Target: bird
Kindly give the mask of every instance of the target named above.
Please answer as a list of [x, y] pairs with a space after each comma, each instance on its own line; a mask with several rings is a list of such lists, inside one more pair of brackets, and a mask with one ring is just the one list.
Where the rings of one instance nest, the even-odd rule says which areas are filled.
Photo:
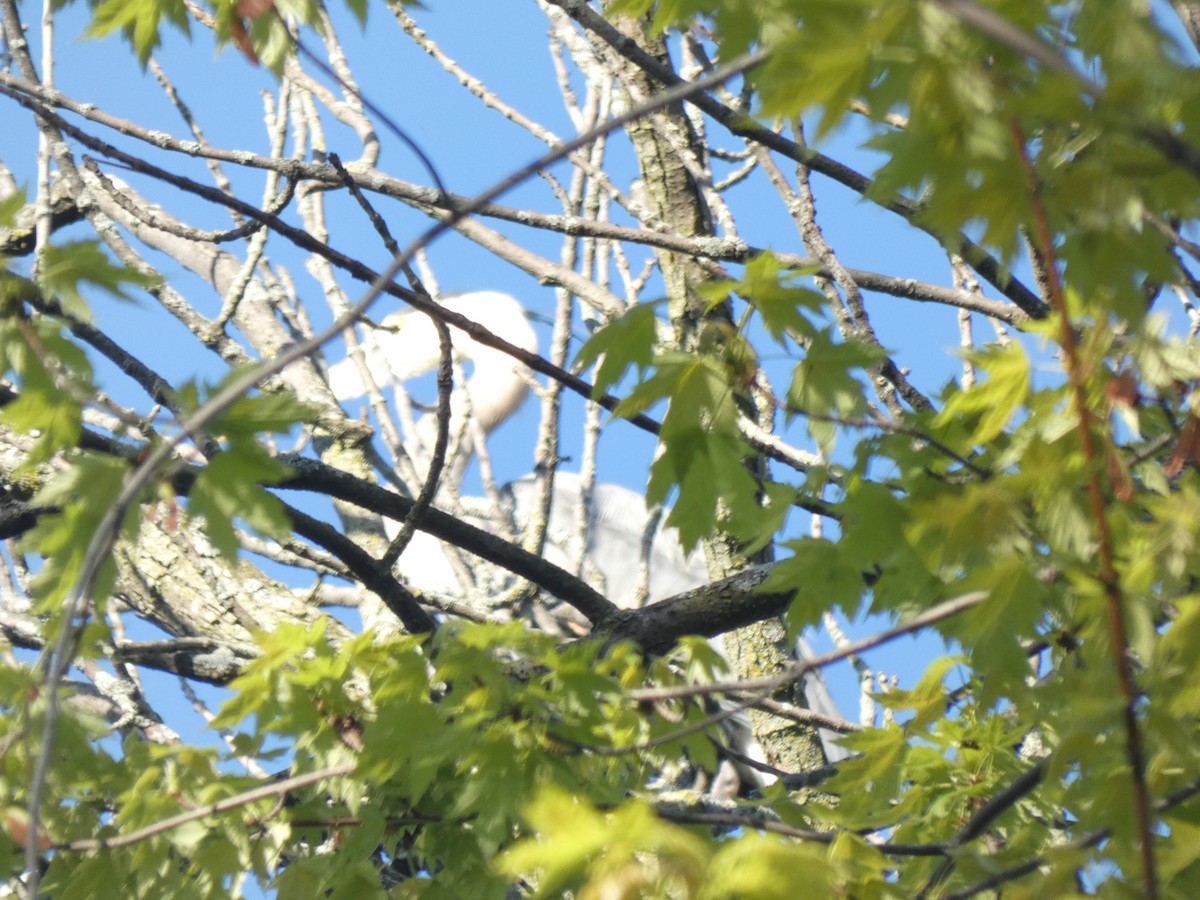
[[[702, 554], [697, 549], [685, 554], [676, 528], [660, 525], [661, 511], [649, 508], [643, 495], [620, 485], [605, 483], [592, 484], [587, 524], [580, 535], [578, 517], [586, 496], [581, 475], [556, 471], [542, 556], [567, 570], [579, 566], [580, 575], [618, 607], [629, 610], [705, 585], [711, 580]], [[468, 408], [486, 436], [516, 411], [529, 392], [529, 377], [511, 356], [450, 327], [455, 355], [472, 363], [473, 373], [451, 396], [451, 434], [456, 433]], [[408, 311], [390, 316], [361, 342], [366, 364], [378, 388], [395, 387], [436, 367], [441, 354], [438, 333], [427, 315]], [[525, 351], [536, 354], [539, 342], [522, 305], [513, 296], [492, 290], [441, 295], [439, 303]], [[423, 592], [461, 597], [464, 587], [446, 548], [433, 536], [417, 531], [401, 559], [400, 572], [411, 586]], [[540, 477], [530, 474], [498, 487], [502, 515], [519, 529], [528, 526], [540, 502]], [[367, 393], [355, 361], [347, 358], [329, 367], [328, 381], [333, 394], [345, 404]], [[819, 673], [807, 675], [803, 688], [811, 710], [837, 719], [841, 716]], [[460, 505], [465, 519], [488, 530], [496, 527], [494, 504], [479, 498], [461, 498]], [[428, 414], [416, 423], [416, 434], [409, 436], [405, 446], [416, 459], [426, 455], [433, 441], [434, 417]], [[746, 757], [761, 759], [744, 716], [731, 723], [735, 744]], [[833, 741], [833, 733], [821, 732], [828, 760], [836, 762], [848, 754]], [[760, 788], [775, 780], [760, 771], [743, 773]], [[813, 655], [802, 638], [795, 648], [800, 657]], [[398, 526], [385, 520], [390, 535]]]
[[[451, 328], [451, 341], [457, 357], [471, 361], [475, 370], [462, 388], [452, 394], [450, 434], [458, 433], [468, 408], [486, 435], [514, 413], [528, 394], [529, 383], [510, 356], [478, 342], [460, 330]], [[390, 315], [378, 327], [369, 329], [361, 348], [372, 379], [379, 388], [398, 387], [408, 380], [436, 368], [441, 356], [439, 333], [428, 315], [408, 311]], [[536, 354], [539, 341], [520, 304], [509, 295], [493, 291], [442, 294], [440, 306], [463, 316], [525, 351]], [[328, 367], [328, 384], [338, 401], [347, 402], [361, 397], [368, 392], [355, 361], [350, 357]], [[417, 434], [411, 437], [408, 449], [417, 456], [426, 456], [433, 443], [435, 419], [427, 415], [418, 426]]]
[[[556, 472], [543, 556], [566, 569], [581, 558], [604, 594], [620, 608], [631, 608], [703, 585], [709, 580], [701, 553], [683, 554], [676, 529], [658, 527], [646, 542], [647, 527], [657, 521], [641, 494], [619, 485], [600, 482], [592, 487], [584, 548], [576, 547], [577, 512], [584, 501], [584, 484], [579, 474]], [[473, 374], [451, 395], [451, 435], [460, 431], [462, 418], [468, 408], [486, 435], [517, 411], [529, 391], [529, 380], [513, 357], [478, 342], [459, 329], [451, 328], [451, 340], [456, 356], [473, 364]], [[393, 388], [436, 367], [440, 358], [440, 340], [429, 316], [409, 311], [392, 315], [365, 335], [361, 348], [372, 379], [379, 388]], [[510, 295], [490, 290], [441, 295], [440, 306], [467, 318], [519, 348], [536, 354], [539, 341], [522, 305]], [[421, 560], [415, 572], [406, 568], [405, 575], [421, 590], [452, 594], [460, 589], [449, 561], [440, 553], [425, 554], [427, 537], [417, 537], [407, 553]], [[539, 479], [531, 474], [500, 487], [498, 493], [507, 514], [519, 527], [527, 524], [538, 501]], [[328, 383], [339, 402], [351, 402], [367, 393], [356, 362], [349, 358], [329, 366]], [[425, 459], [433, 442], [434, 417], [428, 414], [416, 423], [416, 432], [406, 443], [406, 450], [416, 459]], [[486, 502], [463, 498], [470, 520], [489, 519]], [[638, 593], [639, 568], [629, 562], [647, 556], [649, 589], [644, 597]]]

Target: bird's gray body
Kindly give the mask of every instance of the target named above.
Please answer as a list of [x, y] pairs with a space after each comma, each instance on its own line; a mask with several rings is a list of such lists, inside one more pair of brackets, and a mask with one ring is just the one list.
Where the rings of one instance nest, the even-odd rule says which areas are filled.
[[[578, 574], [622, 609], [655, 602], [704, 585], [711, 579], [700, 552], [683, 553], [677, 530], [660, 525], [661, 511], [649, 509], [642, 494], [615, 484], [599, 483], [592, 486], [585, 526], [579, 524], [585, 498], [579, 475], [559, 471], [555, 477], [542, 555], [550, 562]], [[488, 432], [516, 410], [528, 390], [526, 378], [511, 358], [453, 330], [455, 353], [474, 362], [474, 373], [455, 395], [469, 394], [471, 412]], [[389, 320], [392, 330], [368, 336], [363, 347], [368, 368], [379, 388], [393, 386], [437, 364], [438, 336], [424, 315], [406, 314]], [[447, 297], [445, 305], [520, 347], [535, 353], [538, 343], [521, 306], [510, 296], [493, 292], [478, 292]], [[442, 543], [419, 530], [399, 561], [398, 570], [411, 586], [423, 592], [462, 597], [470, 588], [463, 585]], [[518, 534], [532, 526], [540, 498], [539, 480], [531, 474], [500, 487], [500, 510], [480, 499], [462, 498], [465, 519], [488, 530], [503, 531], [514, 527]], [[366, 392], [356, 365], [349, 359], [330, 367], [330, 386], [340, 400], [351, 400]], [[804, 694], [811, 709], [825, 716], [841, 717], [818, 672], [806, 677]], [[731, 729], [733, 740], [744, 755], [762, 760], [744, 717], [736, 717]], [[512, 580], [506, 573], [492, 571], [472, 589], [497, 594]], [[420, 461], [427, 452], [429, 422], [422, 422], [409, 441], [411, 455]], [[847, 755], [832, 741], [836, 734], [822, 732], [827, 756], [833, 762]], [[761, 786], [774, 780], [758, 772], [744, 773]], [[802, 639], [795, 649], [802, 658], [812, 653]], [[467, 404], [451, 404], [455, 415]], [[396, 523], [386, 522], [391, 533]]]

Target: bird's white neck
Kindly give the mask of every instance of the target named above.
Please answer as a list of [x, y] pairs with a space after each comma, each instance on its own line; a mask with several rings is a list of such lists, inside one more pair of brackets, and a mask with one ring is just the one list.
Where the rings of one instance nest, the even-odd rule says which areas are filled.
[[[504, 352], [477, 342], [464, 332], [452, 327], [450, 331], [456, 356], [473, 363], [474, 370], [464, 385], [474, 415], [485, 433], [493, 430], [516, 411], [528, 392], [528, 384], [519, 362]], [[440, 358], [438, 333], [428, 316], [416, 312], [390, 318], [387, 330], [380, 330], [364, 341], [363, 349], [371, 375], [380, 387], [392, 386], [435, 368]], [[537, 336], [525, 316], [524, 310], [514, 298], [498, 292], [483, 291], [447, 296], [441, 301], [444, 308], [467, 318], [504, 340], [531, 353], [537, 351]], [[330, 367], [330, 385], [338, 399], [347, 400], [363, 395], [365, 389], [354, 362], [347, 360]], [[452, 411], [458, 417], [466, 404], [460, 394], [452, 404]]]
[[518, 362], [505, 354], [488, 348], [490, 352], [477, 355], [474, 360], [474, 371], [466, 381], [465, 388], [470, 400], [472, 411], [484, 433], [489, 433], [517, 411], [529, 391], [529, 386]]

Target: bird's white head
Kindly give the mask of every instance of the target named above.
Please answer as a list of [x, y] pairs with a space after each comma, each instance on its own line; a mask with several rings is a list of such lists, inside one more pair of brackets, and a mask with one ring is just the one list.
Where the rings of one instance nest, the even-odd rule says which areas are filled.
[[[440, 359], [440, 342], [435, 328], [427, 315], [412, 310], [389, 316], [383, 323], [384, 327], [364, 336], [363, 351], [372, 377], [380, 388], [398, 385], [408, 379], [432, 370]], [[474, 372], [466, 386], [474, 413], [484, 430], [490, 431], [515, 412], [529, 389], [519, 363], [507, 354], [476, 341], [459, 329], [450, 327], [451, 340], [457, 357], [474, 363]], [[537, 352], [537, 335], [527, 319], [524, 308], [510, 295], [491, 290], [442, 295], [441, 306], [470, 320], [508, 342], [529, 352]], [[363, 396], [367, 391], [353, 360], [348, 359], [329, 367], [329, 384], [335, 396], [344, 402]]]

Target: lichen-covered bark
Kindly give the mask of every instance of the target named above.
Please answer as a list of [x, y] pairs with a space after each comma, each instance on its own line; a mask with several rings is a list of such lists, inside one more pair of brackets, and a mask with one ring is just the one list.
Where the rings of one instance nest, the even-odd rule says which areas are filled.
[[[365, 450], [371, 435], [366, 426], [347, 419], [314, 363], [303, 359], [280, 372], [278, 382], [321, 411], [314, 422], [313, 444], [323, 462], [366, 480], [375, 479]], [[239, 276], [243, 262], [213, 243], [183, 239], [164, 230], [150, 227], [122, 208], [93, 180], [98, 206], [109, 217], [131, 231], [141, 242], [166, 254], [212, 284], [220, 295], [225, 297]], [[251, 278], [231, 319], [262, 359], [270, 359], [296, 340], [277, 316], [275, 306], [282, 298], [273, 296], [272, 288], [256, 278]], [[334, 502], [345, 534], [375, 557], [381, 556], [387, 544], [378, 517], [346, 503]], [[396, 620], [377, 597], [364, 598], [363, 609], [364, 626], [395, 631]], [[128, 187], [122, 192], [144, 208], [149, 205]], [[181, 224], [159, 209], [154, 212], [159, 220], [173, 224]]]
[[[713, 225], [702, 189], [693, 172], [707, 164], [703, 146], [681, 104], [666, 108], [661, 114], [640, 119], [627, 128], [636, 153], [645, 190], [644, 200], [653, 216], [669, 230], [685, 236], [712, 235]], [[697, 293], [697, 287], [710, 277], [702, 265], [694, 258], [660, 249], [655, 251], [666, 289], [678, 347], [695, 350], [706, 324], [732, 325], [728, 307], [711, 308]], [[786, 772], [811, 771], [826, 764], [818, 735], [813, 729], [758, 711], [751, 712], [753, 730], [770, 764]], [[725, 635], [725, 646], [734, 674], [741, 679], [778, 674], [793, 658], [780, 621], [774, 618]], [[752, 565], [769, 561], [768, 555], [749, 556], [732, 538], [718, 537], [705, 544], [710, 576], [716, 580], [733, 575]], [[648, 34], [644, 21], [628, 18], [619, 21], [618, 28], [665, 66], [671, 63], [665, 38]], [[626, 64], [623, 77], [642, 99], [650, 96], [661, 87], [640, 68]], [[775, 692], [774, 699], [808, 706], [798, 687], [786, 686]], [[768, 419], [761, 423], [770, 431], [769, 412], [759, 417], [749, 397], [741, 399], [749, 416]], [[756, 470], [764, 466], [764, 461], [748, 457], [746, 464]]]
[[[159, 641], [124, 641], [114, 651], [114, 658], [217, 684], [227, 683], [256, 652], [253, 642], [254, 632], [272, 630], [284, 622], [312, 624], [323, 614], [315, 605], [304, 602], [290, 587], [269, 577], [245, 558], [233, 568], [219, 555], [196, 526], [163, 503], [143, 517], [135, 540], [118, 540], [112, 555], [118, 571], [111, 600], [120, 609], [129, 609], [172, 637]], [[51, 472], [47, 465], [31, 471], [21, 467], [27, 462], [28, 441], [6, 428], [0, 428], [0, 492], [7, 500], [5, 526], [14, 528], [9, 536], [16, 537], [33, 526], [37, 513], [27, 503]], [[40, 650], [44, 641], [39, 621], [23, 608], [4, 609], [3, 636], [17, 645]], [[349, 637], [349, 631], [334, 620], [327, 626], [334, 641]]]
[[[136, 542], [120, 542], [114, 554], [118, 569], [116, 596], [144, 618], [179, 636], [210, 637], [235, 644], [250, 644], [256, 632], [269, 631], [286, 622], [311, 625], [321, 614], [317, 608], [300, 600], [288, 586], [266, 576], [245, 558], [231, 568], [193, 524], [182, 520], [172, 523], [162, 514], [144, 518]], [[335, 622], [329, 622], [335, 636], [347, 636], [349, 632]]]
[[[641, 118], [626, 127], [634, 147], [642, 177], [648, 212], [669, 231], [689, 237], [712, 234], [711, 220], [700, 188], [681, 155], [688, 152], [695, 160], [703, 160], [703, 150], [681, 104], [676, 104], [655, 115]], [[708, 276], [694, 258], [660, 249], [656, 253], [670, 305], [671, 318], [676, 327], [676, 339], [685, 347], [694, 346], [698, 325], [705, 305], [698, 297], [696, 289]], [[642, 21], [628, 18], [618, 21], [618, 27], [663, 64], [670, 65], [670, 56], [663, 36], [649, 36]], [[662, 88], [641, 69], [625, 63], [622, 80], [635, 92], [627, 99], [631, 105], [656, 93]]]
[[[754, 735], [764, 750], [768, 763], [786, 772], [797, 773], [815, 770], [825, 765], [826, 761], [820, 738], [815, 730], [761, 710], [751, 709], [749, 714]], [[781, 619], [772, 618], [726, 634], [723, 642], [731, 666], [739, 678], [757, 678], [778, 675], [793, 659]], [[771, 695], [772, 699], [804, 707], [808, 705], [799, 684], [793, 683], [780, 688]]]

